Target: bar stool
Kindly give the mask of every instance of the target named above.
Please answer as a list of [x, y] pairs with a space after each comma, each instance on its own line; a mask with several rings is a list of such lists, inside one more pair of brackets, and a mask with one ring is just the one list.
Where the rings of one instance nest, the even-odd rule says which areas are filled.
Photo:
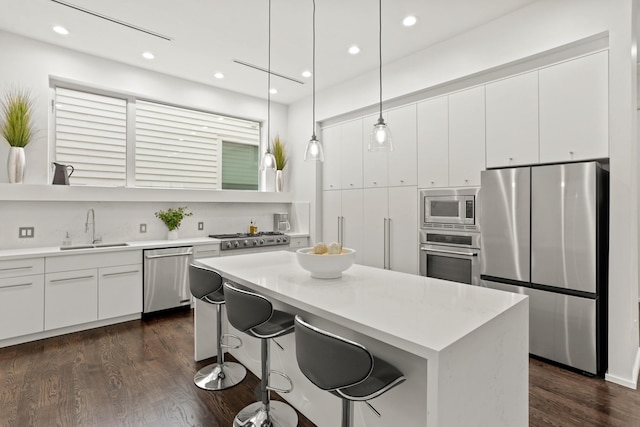
[[[227, 304], [227, 313], [230, 324], [237, 329], [253, 337], [261, 338], [261, 382], [259, 388], [261, 400], [251, 404], [242, 409], [236, 416], [233, 423], [234, 427], [246, 426], [257, 427], [293, 427], [297, 425], [298, 417], [294, 409], [287, 404], [277, 401], [270, 401], [269, 390], [285, 393], [289, 392], [294, 388], [291, 380], [285, 373], [269, 370], [269, 339], [279, 337], [293, 332], [294, 316], [288, 313], [273, 309], [272, 303], [263, 296], [234, 286], [225, 281], [224, 288]], [[279, 389], [269, 385], [269, 378], [270, 372], [280, 375], [289, 381], [291, 385], [290, 389]]]
[[342, 399], [342, 427], [350, 427], [353, 423], [352, 407], [354, 401], [364, 401], [379, 418], [380, 414], [366, 401], [379, 396], [405, 381], [404, 375], [396, 368], [387, 362], [372, 355], [364, 346], [313, 326], [303, 321], [300, 317], [295, 316], [295, 327], [296, 355], [298, 365], [302, 373], [315, 385], [321, 389], [329, 392]]
[[[246, 368], [239, 363], [231, 362], [225, 362], [222, 348], [239, 348], [242, 342], [239, 337], [228, 334], [222, 334], [222, 306], [225, 302], [221, 275], [215, 271], [195, 264], [189, 264], [189, 281], [191, 294], [196, 298], [204, 302], [212, 304], [216, 306], [217, 326], [216, 336], [217, 344], [217, 358], [216, 363], [208, 365], [201, 369], [195, 374], [194, 381], [198, 387], [208, 390], [222, 390], [233, 386], [241, 382], [246, 377]], [[222, 338], [228, 336], [239, 339], [240, 344], [236, 346], [222, 344]]]

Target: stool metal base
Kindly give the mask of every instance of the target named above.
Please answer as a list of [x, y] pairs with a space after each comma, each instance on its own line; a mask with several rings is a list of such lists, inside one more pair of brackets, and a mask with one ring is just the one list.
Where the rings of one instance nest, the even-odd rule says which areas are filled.
[[262, 402], [255, 402], [242, 409], [236, 416], [233, 423], [233, 427], [296, 427], [298, 422], [298, 417], [296, 411], [289, 405], [279, 401], [270, 400], [269, 405], [269, 411], [267, 412]]
[[225, 362], [221, 365], [216, 363], [206, 366], [198, 371], [194, 378], [194, 383], [200, 388], [214, 391], [229, 388], [241, 382], [245, 377], [247, 372], [244, 366], [238, 363], [232, 362]]

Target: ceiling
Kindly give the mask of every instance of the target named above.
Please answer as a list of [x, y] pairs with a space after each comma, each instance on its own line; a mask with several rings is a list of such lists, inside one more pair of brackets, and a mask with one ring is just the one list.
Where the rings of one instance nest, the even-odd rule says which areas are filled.
[[[235, 59], [268, 68], [268, 0], [66, 0], [62, 2], [168, 37], [170, 41], [78, 10], [51, 0], [0, 0], [0, 29], [57, 45], [213, 86], [263, 98], [267, 97], [267, 73], [235, 63]], [[384, 0], [382, 5], [383, 23], [383, 63], [391, 62], [516, 10], [536, 0]], [[378, 3], [374, 0], [316, 0], [316, 86], [318, 90], [376, 69], [378, 65]], [[302, 80], [304, 84], [273, 76], [271, 86], [279, 91], [271, 97], [273, 101], [288, 104], [312, 94], [312, 79], [301, 77], [302, 71], [312, 69], [312, 0], [272, 0], [271, 23], [271, 71]], [[410, 13], [419, 19], [413, 27], [404, 27], [400, 21]], [[70, 33], [64, 37], [51, 31], [54, 24], [66, 27]], [[355, 43], [362, 51], [357, 55], [349, 55], [346, 50]], [[143, 59], [141, 53], [150, 50], [156, 57], [152, 60]], [[225, 76], [222, 80], [214, 77], [214, 72], [222, 72]]]

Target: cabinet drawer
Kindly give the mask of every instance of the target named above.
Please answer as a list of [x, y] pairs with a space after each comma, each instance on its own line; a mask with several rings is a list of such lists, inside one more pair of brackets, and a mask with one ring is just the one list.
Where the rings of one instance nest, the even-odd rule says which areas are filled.
[[73, 271], [45, 274], [45, 330], [49, 330], [74, 325], [85, 323], [97, 320], [98, 302], [97, 298], [98, 292], [98, 274], [97, 269], [86, 269]]
[[44, 311], [44, 275], [39, 274], [3, 279], [0, 284], [0, 340], [33, 333], [42, 332], [44, 327], [43, 315]]
[[27, 258], [23, 259], [7, 260], [0, 261], [0, 279], [21, 276], [39, 274], [44, 273], [44, 258]]
[[212, 245], [204, 245], [194, 246], [194, 259], [212, 257], [218, 257], [220, 254], [220, 244], [214, 244]]
[[309, 246], [309, 238], [307, 237], [291, 237], [290, 240], [290, 249], [291, 251], [295, 251], [301, 248], [304, 248]]
[[63, 255], [46, 258], [46, 272], [48, 273], [93, 268], [107, 267], [111, 266], [126, 265], [142, 262], [142, 250], [126, 250], [110, 252], [106, 252], [97, 250], [98, 252], [86, 254]]
[[98, 319], [104, 319], [138, 313], [142, 313], [142, 264], [134, 264], [121, 266], [103, 268], [99, 269], [98, 290]]

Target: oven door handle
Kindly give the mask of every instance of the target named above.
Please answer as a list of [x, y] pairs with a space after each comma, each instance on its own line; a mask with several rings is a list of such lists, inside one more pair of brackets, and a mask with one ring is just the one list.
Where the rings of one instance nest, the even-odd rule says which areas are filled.
[[421, 251], [437, 253], [448, 254], [465, 256], [469, 257], [473, 257], [478, 256], [478, 253], [473, 253], [463, 252], [448, 250], [435, 249], [429, 248], [423, 246], [419, 248]]

